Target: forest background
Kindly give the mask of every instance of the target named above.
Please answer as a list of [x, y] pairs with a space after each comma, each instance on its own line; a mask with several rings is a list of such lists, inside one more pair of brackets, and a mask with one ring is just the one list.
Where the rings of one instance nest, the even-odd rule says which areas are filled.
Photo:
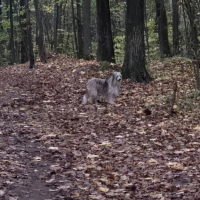
[[[82, 58], [95, 58], [97, 49], [99, 35], [97, 29], [97, 16], [96, 1], [100, 8], [102, 4], [102, 12], [99, 12], [100, 17], [110, 11], [110, 21], [112, 28], [112, 32], [114, 47], [114, 55], [117, 63], [123, 63], [124, 58], [125, 38], [125, 24], [126, 2], [121, 0], [99, 1], [91, 0], [57, 0], [53, 1], [47, 0], [36, 0], [32, 1], [20, 0], [0, 0], [0, 46], [0, 65], [5, 65], [17, 63], [23, 63], [29, 60], [27, 34], [27, 23], [30, 23], [25, 19], [30, 16], [30, 21], [34, 55], [38, 57], [38, 38], [42, 37], [45, 52], [51, 52], [65, 54], [75, 57]], [[188, 57], [195, 55], [194, 51], [195, 49], [192, 41], [197, 40], [199, 19], [199, 1], [181, 0], [183, 1], [173, 0], [151, 0], [144, 2], [145, 6], [145, 47], [147, 60], [157, 59], [177, 55]], [[89, 40], [89, 53], [85, 44], [85, 40]], [[103, 10], [107, 6], [109, 10]], [[30, 8], [30, 12], [25, 10]], [[137, 0], [134, 5], [137, 6]], [[160, 32], [160, 26], [163, 31]]]
[[73, 0], [69, 1], [63, 0], [47, 1], [49, 0], [42, 1], [36, 0], [32, 1], [24, 0], [17, 1], [13, 0], [0, 0], [0, 42], [1, 46], [0, 53], [0, 65], [5, 65], [17, 63], [23, 63], [30, 60], [30, 68], [34, 67], [35, 57], [39, 57], [42, 62], [46, 62], [46, 52], [60, 53], [79, 58], [88, 59], [92, 59], [97, 58], [97, 61], [107, 61], [111, 62], [124, 63], [122, 71], [124, 78], [131, 78], [132, 81], [144, 82], [148, 82], [152, 80], [146, 69], [145, 58], [147, 63], [153, 59], [164, 58], [174, 56], [180, 56], [194, 59], [194, 73], [198, 91], [200, 88], [199, 67], [199, 63], [198, 59], [199, 55], [198, 45], [199, 41], [198, 35], [199, 13], [199, 1], [181, 0], [183, 1], [173, 0], [129, 1], [113, 0], [109, 1], [91, 0]]

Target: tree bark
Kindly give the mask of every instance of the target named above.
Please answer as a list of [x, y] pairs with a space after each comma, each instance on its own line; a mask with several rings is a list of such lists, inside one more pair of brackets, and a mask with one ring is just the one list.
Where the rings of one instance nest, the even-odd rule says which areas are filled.
[[61, 2], [60, 2], [58, 6], [58, 10], [56, 11], [58, 11], [57, 15], [58, 21], [57, 19], [58, 23], [57, 21], [57, 27], [58, 31], [56, 32], [58, 32], [57, 41], [57, 52], [61, 53], [63, 50], [61, 46], [62, 42], [62, 37], [63, 33], [61, 29], [62, 20], [61, 22], [62, 17], [61, 19], [62, 13], [62, 6], [63, 6]]
[[[185, 30], [186, 44], [186, 49], [188, 57], [190, 53], [189, 54], [190, 48], [189, 36], [189, 32], [188, 28], [189, 30], [186, 20], [186, 11], [185, 13], [186, 8], [185, 10], [183, 6], [182, 12], [183, 10], [183, 18]], [[182, 4], [184, 5], [184, 0], [182, 0]]]
[[144, 0], [127, 0], [126, 24], [125, 39], [125, 53], [124, 62], [122, 68], [122, 74], [123, 78], [129, 78], [132, 80], [130, 81], [138, 82], [142, 82], [147, 83], [152, 80], [145, 67], [145, 53], [144, 32]]
[[2, 30], [2, 0], [0, 0], [0, 33]]
[[27, 31], [26, 26], [27, 28], [26, 22], [24, 22], [26, 18], [26, 14], [24, 9], [25, 5], [25, 0], [20, 0], [20, 24], [22, 35], [22, 39], [20, 43], [21, 49], [21, 63], [24, 63], [28, 61], [28, 56], [27, 41]]
[[35, 60], [33, 50], [33, 45], [32, 41], [31, 28], [30, 18], [30, 14], [29, 11], [30, 13], [28, 2], [28, 0], [25, 0], [25, 9], [26, 13], [27, 29], [27, 42], [28, 40], [27, 44], [28, 43], [29, 54], [30, 66], [29, 64], [30, 69], [34, 68], [35, 62]]
[[83, 0], [83, 55], [84, 59], [88, 60], [90, 58], [91, 50], [91, 30], [90, 26], [91, 10], [91, 0]]
[[97, 57], [97, 61], [102, 61], [115, 62], [114, 52], [113, 41], [112, 33], [111, 28], [110, 11], [109, 4], [109, 0], [96, 0], [97, 16], [97, 34], [98, 40]]
[[72, 21], [73, 19], [73, 25], [74, 37], [76, 50], [77, 58], [78, 56], [78, 45], [76, 31], [75, 15], [74, 10], [74, 0], [71, 0], [72, 14], [72, 19], [73, 17]]
[[83, 30], [82, 23], [81, 8], [81, 1], [79, 0], [77, 0], [77, 20], [78, 36], [78, 56], [79, 60], [81, 58], [83, 58]]
[[58, 0], [55, 0], [54, 5], [54, 52], [57, 53], [57, 44], [58, 40], [57, 42], [57, 36], [58, 22]]
[[144, 19], [145, 23], [144, 21], [145, 29], [145, 37], [146, 41], [147, 55], [148, 62], [150, 62], [150, 52], [149, 48], [150, 50], [149, 41], [149, 36], [147, 22], [147, 12], [146, 5], [147, 7], [146, 2], [146, 0], [144, 0], [144, 6], [145, 4], [144, 9], [144, 15], [145, 21]]
[[178, 0], [172, 0], [173, 6], [173, 53], [174, 55], [178, 55], [179, 53], [179, 32], [178, 30], [179, 20], [178, 7], [177, 2], [178, 4]]
[[10, 5], [10, 45], [11, 49], [10, 47], [11, 51], [11, 59], [10, 63], [11, 65], [14, 64], [15, 60], [15, 56], [14, 45], [14, 36], [13, 21], [13, 13], [12, 4], [12, 0], [9, 1]]
[[167, 27], [168, 27], [167, 23], [167, 19], [166, 12], [164, 4], [164, 0], [155, 0], [156, 4], [157, 16], [158, 32], [159, 40], [160, 50], [161, 58], [168, 57], [172, 56], [171, 55], [168, 39], [168, 31]]
[[200, 91], [200, 83], [199, 66], [200, 61], [199, 54], [199, 47], [198, 49], [199, 43], [197, 31], [197, 28], [195, 22], [195, 8], [194, 10], [195, 4], [190, 0], [184, 0], [184, 3], [187, 9], [187, 12], [190, 23], [191, 35], [192, 48], [194, 55], [193, 54], [195, 61], [196, 59], [196, 65], [194, 65], [194, 71], [196, 82], [196, 86], [198, 91]]
[[37, 26], [36, 30], [37, 28], [36, 36], [37, 46], [38, 44], [39, 55], [40, 61], [44, 63], [46, 62], [46, 55], [44, 47], [43, 36], [43, 27], [40, 13], [38, 5], [38, 0], [34, 0], [35, 9], [36, 17], [36, 28]]

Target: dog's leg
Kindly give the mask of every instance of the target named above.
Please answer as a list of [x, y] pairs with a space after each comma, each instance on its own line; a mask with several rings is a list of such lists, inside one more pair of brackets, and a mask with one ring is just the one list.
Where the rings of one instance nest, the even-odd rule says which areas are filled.
[[91, 96], [88, 98], [88, 102], [91, 104], [96, 104], [97, 102], [97, 98], [95, 96]]
[[87, 104], [87, 103], [89, 100], [89, 94], [87, 89], [86, 88], [86, 92], [84, 96], [83, 97], [82, 104]]
[[92, 102], [93, 104], [97, 104], [97, 98], [95, 97], [93, 97], [93, 101]]
[[86, 104], [88, 100], [87, 94], [86, 93], [83, 97], [82, 104]]
[[91, 99], [91, 103], [93, 104], [97, 104], [97, 101], [98, 93], [95, 89], [93, 92], [92, 90]]
[[114, 96], [110, 95], [109, 97], [108, 95], [108, 103], [111, 104], [115, 104], [114, 100], [115, 100]]
[[92, 104], [93, 99], [90, 95], [88, 98], [88, 103]]

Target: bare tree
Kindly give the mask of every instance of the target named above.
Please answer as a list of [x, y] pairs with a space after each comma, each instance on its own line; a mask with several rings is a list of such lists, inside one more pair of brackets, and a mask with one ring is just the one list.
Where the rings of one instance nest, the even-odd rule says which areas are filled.
[[76, 26], [75, 19], [74, 4], [74, 0], [71, 0], [72, 15], [73, 20], [72, 18], [73, 25], [74, 37], [76, 49], [77, 55], [78, 58], [78, 44], [76, 32]]
[[82, 22], [81, 7], [81, 2], [80, 0], [76, 0], [77, 4], [77, 20], [78, 36], [78, 56], [79, 60], [81, 58], [83, 58], [83, 31]]
[[178, 5], [178, 0], [172, 0], [173, 6], [173, 53], [174, 55], [178, 55], [179, 53], [179, 30], [178, 32], [179, 18], [178, 7], [177, 3]]
[[24, 63], [28, 61], [28, 57], [27, 53], [28, 55], [27, 42], [27, 32], [26, 28], [27, 26], [25, 21], [26, 17], [25, 8], [24, 10], [25, 4], [25, 0], [20, 0], [20, 20], [19, 20], [21, 31], [21, 40], [20, 44], [21, 48], [21, 63]]
[[122, 69], [122, 74], [124, 78], [130, 78], [132, 81], [141, 82], [147, 83], [152, 80], [145, 67], [145, 53], [144, 32], [144, 0], [127, 0], [126, 24], [125, 41], [125, 54], [124, 61]]
[[58, 43], [57, 37], [58, 23], [58, 0], [55, 0], [54, 3], [54, 52], [57, 53], [57, 41]]
[[38, 4], [38, 0], [34, 0], [35, 9], [36, 19], [36, 40], [38, 47], [39, 53], [39, 57], [41, 61], [41, 62], [45, 63], [46, 61], [46, 55], [44, 47], [43, 36], [43, 27], [41, 18], [39, 9]]
[[164, 0], [155, 0], [156, 4], [157, 17], [158, 31], [159, 40], [160, 50], [161, 58], [166, 57], [172, 56], [171, 55], [170, 49], [169, 45], [168, 36], [168, 31], [167, 26], [168, 28], [167, 21], [167, 17], [164, 2]]
[[90, 25], [91, 11], [91, 7], [90, 9], [91, 4], [91, 0], [83, 0], [83, 55], [84, 59], [89, 59], [91, 52], [91, 32]]
[[13, 11], [12, 6], [13, 0], [9, 0], [10, 8], [10, 40], [11, 54], [11, 59], [10, 64], [14, 64], [15, 60], [15, 56], [14, 45], [14, 35], [13, 20]]
[[191, 37], [192, 35], [191, 40], [192, 45], [193, 56], [195, 60], [194, 65], [194, 71], [196, 82], [197, 90], [200, 91], [200, 78], [199, 74], [200, 58], [199, 45], [199, 41], [197, 35], [197, 28], [195, 22], [195, 2], [194, 2], [190, 0], [184, 0], [185, 7], [187, 8], [187, 12], [190, 23]]
[[25, 9], [26, 13], [27, 27], [27, 42], [28, 40], [27, 44], [28, 42], [29, 56], [30, 64], [29, 66], [31, 69], [34, 68], [35, 64], [35, 60], [33, 50], [33, 45], [32, 40], [31, 29], [30, 16], [30, 12], [29, 7], [28, 0], [25, 0]]
[[97, 16], [97, 34], [98, 40], [97, 57], [97, 61], [104, 61], [115, 62], [114, 54], [113, 39], [112, 35], [111, 26], [110, 13], [109, 0], [96, 0]]

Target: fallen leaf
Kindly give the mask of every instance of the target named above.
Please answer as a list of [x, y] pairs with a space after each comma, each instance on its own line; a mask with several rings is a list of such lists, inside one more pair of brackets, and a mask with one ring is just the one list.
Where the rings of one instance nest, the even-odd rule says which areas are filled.
[[37, 156], [32, 159], [36, 162], [39, 162], [43, 159], [41, 157]]
[[94, 158], [98, 158], [99, 156], [100, 155], [96, 155], [92, 154], [94, 155], [90, 154], [86, 156], [88, 157], [86, 158], [92, 158], [90, 159]]
[[102, 192], [108, 192], [110, 190], [106, 187], [99, 187], [99, 190]]
[[148, 159], [148, 163], [153, 163], [157, 164], [158, 162], [158, 161], [152, 158], [149, 160]]

